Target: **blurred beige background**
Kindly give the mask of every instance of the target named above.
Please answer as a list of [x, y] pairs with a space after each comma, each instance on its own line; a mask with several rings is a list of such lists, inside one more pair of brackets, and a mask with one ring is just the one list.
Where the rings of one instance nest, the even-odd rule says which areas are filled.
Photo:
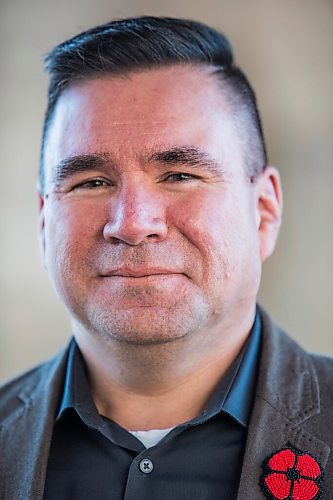
[[280, 168], [284, 185], [285, 203], [284, 224], [276, 253], [265, 266], [260, 299], [275, 319], [309, 350], [333, 354], [333, 265], [333, 140], [333, 2], [329, 0], [182, 0], [57, 0], [0, 0], [0, 42], [1, 182], [0, 309], [0, 381], [34, 365], [55, 352], [71, 334], [66, 314], [55, 296], [40, 262], [37, 235], [38, 230], [37, 201], [35, 190], [43, 114], [46, 103], [47, 80], [42, 71], [41, 56], [54, 45], [84, 29], [112, 18], [147, 14], [189, 17], [206, 22], [223, 31], [232, 41], [238, 63], [246, 72], [257, 92], [271, 162]]

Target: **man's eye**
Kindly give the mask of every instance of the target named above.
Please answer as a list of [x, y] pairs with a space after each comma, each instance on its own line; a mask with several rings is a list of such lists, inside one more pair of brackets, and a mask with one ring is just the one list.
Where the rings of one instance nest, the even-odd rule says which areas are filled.
[[90, 179], [92, 180], [87, 180], [80, 183], [73, 187], [75, 188], [72, 189], [94, 189], [102, 187], [109, 186], [110, 184], [110, 182], [103, 179]]
[[199, 178], [191, 174], [182, 172], [178, 172], [180, 173], [171, 173], [166, 176], [165, 179], [168, 182], [184, 182], [198, 179]]

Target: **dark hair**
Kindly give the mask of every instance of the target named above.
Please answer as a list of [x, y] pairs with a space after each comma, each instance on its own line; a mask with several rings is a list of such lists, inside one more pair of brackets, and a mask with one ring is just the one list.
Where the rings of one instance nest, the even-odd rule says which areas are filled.
[[102, 76], [106, 74], [121, 75], [140, 69], [149, 69], [176, 64], [206, 64], [216, 68], [215, 72], [229, 90], [228, 94], [236, 112], [245, 112], [248, 122], [245, 133], [248, 137], [246, 159], [249, 174], [256, 177], [263, 169], [267, 162], [267, 158], [262, 129], [254, 93], [244, 73], [234, 65], [232, 49], [226, 37], [214, 29], [196, 21], [173, 18], [144, 16], [140, 17], [113, 21], [90, 29], [56, 46], [45, 58], [45, 67], [50, 77], [48, 101], [43, 130], [40, 169], [40, 177], [41, 189], [44, 190], [44, 151], [47, 133], [57, 101], [64, 90], [74, 83]]

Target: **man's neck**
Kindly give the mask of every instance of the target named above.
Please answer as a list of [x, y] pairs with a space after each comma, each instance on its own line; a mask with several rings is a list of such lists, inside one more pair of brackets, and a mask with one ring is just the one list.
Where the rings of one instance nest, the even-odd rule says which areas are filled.
[[219, 382], [237, 356], [245, 342], [251, 329], [254, 320], [253, 313], [234, 329], [226, 331], [214, 331], [193, 335], [191, 339], [185, 338], [164, 344], [139, 346], [130, 346], [112, 341], [105, 343], [90, 335], [76, 335], [77, 341], [87, 366], [92, 395], [99, 413], [111, 419], [128, 430], [137, 430], [160, 429], [171, 427], [192, 419], [199, 415]]

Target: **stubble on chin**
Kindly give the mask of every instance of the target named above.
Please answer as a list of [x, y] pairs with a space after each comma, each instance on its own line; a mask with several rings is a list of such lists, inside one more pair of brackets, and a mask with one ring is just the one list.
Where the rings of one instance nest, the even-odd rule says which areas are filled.
[[168, 343], [184, 337], [202, 328], [209, 316], [208, 305], [202, 297], [184, 293], [179, 296], [175, 296], [166, 301], [163, 293], [157, 294], [148, 288], [132, 287], [126, 294], [126, 300], [129, 305], [119, 302], [120, 297], [114, 297], [109, 307], [105, 304], [88, 308], [81, 317], [86, 318], [83, 322], [85, 329], [96, 338], [108, 343], [113, 341], [130, 345], [154, 345]]

